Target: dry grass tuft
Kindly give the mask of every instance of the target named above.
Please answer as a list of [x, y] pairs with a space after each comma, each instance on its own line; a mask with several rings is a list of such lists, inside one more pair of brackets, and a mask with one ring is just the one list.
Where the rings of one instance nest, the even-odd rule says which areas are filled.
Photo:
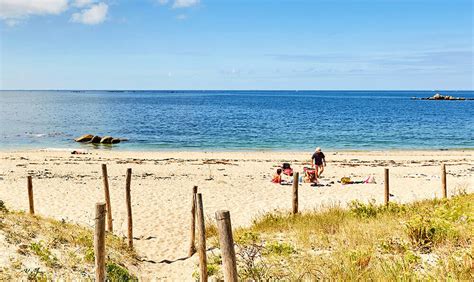
[[[368, 203], [353, 202], [347, 210], [336, 207], [329, 207], [319, 212], [308, 212], [294, 216], [288, 213], [274, 213], [266, 214], [256, 219], [250, 227], [237, 229], [234, 233], [240, 279], [245, 280], [311, 280], [315, 279], [334, 280], [430, 280], [442, 277], [458, 280], [474, 280], [474, 194], [462, 193], [448, 200], [440, 199], [428, 200], [404, 205], [391, 203], [388, 207], [376, 205], [373, 201]], [[216, 276], [220, 278], [219, 265], [210, 265]], [[211, 235], [209, 240], [216, 240]]]
[[[4, 236], [6, 242], [10, 249], [17, 250], [3, 255], [10, 256], [11, 266], [0, 268], [0, 280], [18, 279], [19, 278], [40, 280], [58, 278], [79, 279], [92, 279], [94, 275], [93, 271], [94, 263], [93, 230], [79, 225], [68, 223], [38, 216], [32, 216], [23, 212], [14, 212], [1, 208], [0, 213], [0, 235]], [[107, 269], [111, 271], [107, 274], [111, 277], [134, 278], [128, 272], [126, 266], [136, 266], [139, 262], [135, 253], [129, 250], [126, 243], [123, 239], [107, 233], [106, 239], [107, 261]]]

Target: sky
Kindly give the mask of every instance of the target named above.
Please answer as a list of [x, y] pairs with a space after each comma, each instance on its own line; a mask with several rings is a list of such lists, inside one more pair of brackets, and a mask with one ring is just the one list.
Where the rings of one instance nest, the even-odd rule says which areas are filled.
[[212, 0], [0, 0], [0, 89], [135, 89], [139, 90], [178, 89], [355, 90], [473, 90], [474, 78], [473, 0]]

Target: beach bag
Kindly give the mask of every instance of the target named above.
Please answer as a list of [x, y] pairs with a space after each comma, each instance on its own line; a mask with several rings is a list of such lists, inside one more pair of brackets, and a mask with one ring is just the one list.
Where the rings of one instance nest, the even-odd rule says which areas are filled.
[[350, 177], [342, 177], [340, 182], [343, 184], [347, 184], [351, 183], [351, 181]]

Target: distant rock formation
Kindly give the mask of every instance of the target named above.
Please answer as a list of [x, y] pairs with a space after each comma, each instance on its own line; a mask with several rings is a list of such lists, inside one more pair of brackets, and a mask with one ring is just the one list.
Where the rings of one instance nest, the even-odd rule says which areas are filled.
[[106, 136], [102, 137], [90, 134], [86, 134], [74, 139], [77, 142], [83, 143], [102, 144], [116, 144], [121, 142], [122, 141], [128, 141], [128, 139], [122, 138], [115, 138], [111, 136]]
[[438, 93], [430, 97], [424, 98], [422, 98], [412, 97], [412, 100], [447, 100], [452, 101], [469, 100], [474, 100], [474, 99], [470, 98], [459, 97], [455, 97], [447, 95], [442, 95]]

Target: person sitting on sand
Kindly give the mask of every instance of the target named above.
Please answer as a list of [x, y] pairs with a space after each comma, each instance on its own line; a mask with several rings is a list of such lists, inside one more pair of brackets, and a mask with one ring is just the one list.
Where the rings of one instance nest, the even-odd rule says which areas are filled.
[[325, 156], [321, 150], [321, 148], [319, 147], [317, 147], [314, 154], [312, 156], [312, 167], [316, 168], [315, 169], [316, 178], [319, 178], [320, 176], [323, 172], [326, 165]]
[[316, 183], [317, 181], [316, 177], [315, 176], [316, 171], [313, 169], [305, 167], [304, 170], [305, 174], [304, 181], [306, 183]]
[[276, 183], [281, 184], [282, 180], [281, 176], [282, 170], [283, 169], [278, 168], [275, 175], [273, 176], [272, 181], [274, 183]]

